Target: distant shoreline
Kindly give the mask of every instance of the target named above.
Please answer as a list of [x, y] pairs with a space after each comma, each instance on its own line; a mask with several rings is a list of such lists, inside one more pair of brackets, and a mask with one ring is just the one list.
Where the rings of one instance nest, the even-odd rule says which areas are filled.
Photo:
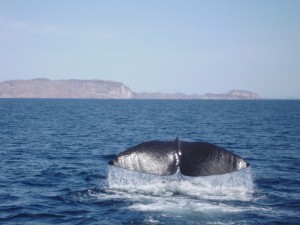
[[213, 93], [199, 94], [171, 93], [155, 92], [157, 93], [139, 92], [133, 92], [131, 89], [120, 82], [101, 80], [78, 80], [74, 79], [66, 80], [51, 80], [44, 78], [36, 78], [38, 79], [24, 80], [12, 80], [0, 82], [0, 98], [33, 99], [149, 99], [172, 100], [259, 100], [263, 99], [256, 93], [246, 90], [242, 90], [236, 89], [229, 91], [226, 93], [217, 94]]
[[141, 101], [146, 100], [152, 101], [150, 100], [165, 101], [165, 100], [172, 101], [265, 101], [277, 101], [284, 100], [282, 101], [288, 100], [293, 101], [293, 100], [297, 101], [300, 100], [300, 99], [266, 99], [262, 98], [258, 99], [199, 99], [185, 99], [169, 98], [171, 99], [165, 98], [52, 98], [42, 97], [44, 98], [36, 97], [0, 97], [0, 99], [13, 99], [20, 100], [24, 99], [41, 100], [128, 100], [132, 101], [139, 100]]

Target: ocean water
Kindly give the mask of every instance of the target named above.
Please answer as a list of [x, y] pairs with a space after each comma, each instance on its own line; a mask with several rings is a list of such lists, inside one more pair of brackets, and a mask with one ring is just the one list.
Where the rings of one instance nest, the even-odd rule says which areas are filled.
[[[300, 101], [288, 101], [262, 100], [258, 101], [162, 100], [73, 100], [41, 99], [0, 99], [0, 224], [300, 224]], [[124, 170], [107, 164], [116, 154], [132, 146], [148, 140], [172, 140], [177, 137], [189, 141], [204, 141], [216, 144], [241, 156], [250, 163], [251, 167], [241, 171], [223, 175], [203, 177], [186, 177], [179, 174], [163, 177]]]

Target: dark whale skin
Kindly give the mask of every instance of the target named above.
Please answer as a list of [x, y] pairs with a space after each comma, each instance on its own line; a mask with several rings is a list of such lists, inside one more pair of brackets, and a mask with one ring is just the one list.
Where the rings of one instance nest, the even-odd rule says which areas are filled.
[[172, 175], [179, 171], [186, 176], [192, 176], [196, 177], [201, 176], [219, 175], [234, 172], [248, 167], [250, 165], [243, 159], [237, 155], [216, 145], [205, 142], [193, 142], [181, 141], [177, 138], [173, 141], [150, 141], [141, 143], [126, 150], [117, 155], [113, 160], [109, 161], [109, 165], [117, 166], [126, 169], [139, 172], [159, 175], [163, 176]]

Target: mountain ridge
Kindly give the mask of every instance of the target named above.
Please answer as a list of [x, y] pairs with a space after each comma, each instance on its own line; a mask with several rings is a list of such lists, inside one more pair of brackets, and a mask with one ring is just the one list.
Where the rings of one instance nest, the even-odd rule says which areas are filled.
[[134, 92], [127, 86], [120, 82], [105, 80], [80, 80], [76, 79], [60, 80], [52, 80], [45, 78], [34, 78], [36, 79], [24, 80], [11, 80], [0, 82], [0, 98], [56, 98], [101, 99], [253, 99], [253, 100], [262, 98], [256, 93], [245, 90], [234, 89], [226, 93], [216, 94], [211, 93], [203, 94], [191, 94], [191, 95], [183, 93], [168, 93], [158, 92], [154, 93], [144, 92]]

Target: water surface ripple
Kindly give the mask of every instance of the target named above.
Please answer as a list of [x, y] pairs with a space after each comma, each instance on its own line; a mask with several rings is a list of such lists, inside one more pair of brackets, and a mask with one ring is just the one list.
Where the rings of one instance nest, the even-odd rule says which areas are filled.
[[[186, 101], [174, 100], [85, 100], [29, 99], [0, 99], [0, 224], [189, 224], [299, 224], [300, 200], [300, 101], [212, 101], [190, 100]], [[177, 138], [190, 141], [207, 141], [221, 146], [245, 158], [252, 165], [248, 169], [233, 173], [217, 176], [192, 178], [176, 174], [167, 178], [124, 170], [107, 164], [115, 155], [129, 147], [148, 140], [171, 140]]]

